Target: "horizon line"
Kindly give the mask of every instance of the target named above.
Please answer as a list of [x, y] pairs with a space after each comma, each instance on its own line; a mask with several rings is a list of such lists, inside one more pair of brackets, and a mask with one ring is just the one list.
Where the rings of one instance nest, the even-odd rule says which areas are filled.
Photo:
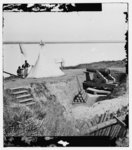
[[126, 43], [126, 41], [104, 41], [106, 40], [102, 41], [104, 40], [100, 41], [45, 41], [45, 42], [41, 40], [42, 41], [4, 41], [3, 44], [38, 44], [42, 45], [49, 44], [81, 44], [85, 43], [83, 44], [87, 43], [85, 44], [96, 43]]

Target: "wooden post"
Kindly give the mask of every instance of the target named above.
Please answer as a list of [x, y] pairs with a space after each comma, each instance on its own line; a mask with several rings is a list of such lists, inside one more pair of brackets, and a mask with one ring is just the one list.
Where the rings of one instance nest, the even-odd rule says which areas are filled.
[[[112, 126], [110, 133], [110, 135], [113, 134], [114, 128], [117, 123], [117, 120], [116, 119], [113, 119], [106, 121], [98, 124], [94, 126], [91, 125], [90, 129], [89, 130], [90, 134], [91, 133], [95, 131], [100, 130], [109, 126]], [[119, 119], [124, 120], [125, 116], [120, 116]], [[104, 117], [103, 115], [102, 117]], [[89, 123], [90, 123], [90, 122], [89, 121]]]
[[[104, 118], [103, 122], [105, 122], [107, 118], [108, 114], [108, 112], [106, 112]], [[105, 132], [107, 129], [108, 128], [104, 128], [102, 131], [101, 135], [104, 136]]]

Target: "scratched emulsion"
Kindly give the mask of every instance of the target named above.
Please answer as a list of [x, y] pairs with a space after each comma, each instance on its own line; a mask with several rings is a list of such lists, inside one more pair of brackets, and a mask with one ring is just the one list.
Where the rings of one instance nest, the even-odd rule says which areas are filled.
[[102, 4], [100, 3], [80, 3], [74, 4], [76, 3], [71, 4], [59, 3], [60, 4], [56, 3], [55, 4], [51, 3], [53, 4], [3, 4], [3, 11], [21, 12], [66, 12], [83, 11], [102, 11]]
[[[125, 34], [125, 37], [126, 43], [124, 47], [126, 52], [126, 72], [128, 75], [128, 29]], [[127, 23], [128, 26], [128, 12], [124, 12], [124, 13], [126, 17], [125, 20], [126, 18], [125, 22]]]
[[[60, 3], [58, 4], [3, 4], [3, 11], [6, 12], [37, 12], [66, 12], [83, 11], [102, 11], [102, 4], [100, 3], [84, 3], [72, 4], [68, 4]], [[69, 143], [66, 142], [68, 141], [60, 142], [62, 138], [57, 139], [52, 137], [47, 140], [47, 137], [45, 140], [45, 145], [42, 146], [65, 146], [70, 145], [68, 144], [72, 141], [71, 139]], [[28, 144], [31, 145], [33, 144], [29, 143], [33, 140], [31, 137], [31, 141], [28, 138], [28, 142], [23, 143], [22, 145], [28, 146]], [[4, 17], [3, 19], [3, 28], [4, 26]], [[18, 145], [21, 145], [20, 143], [17, 144], [17, 141], [16, 144]], [[15, 141], [16, 137], [15, 139], [12, 139]], [[39, 141], [37, 141], [38, 143], [39, 145]], [[68, 136], [67, 139], [69, 139]], [[18, 141], [22, 139], [17, 140]], [[24, 140], [26, 141], [26, 139]], [[14, 143], [15, 146], [15, 142]]]

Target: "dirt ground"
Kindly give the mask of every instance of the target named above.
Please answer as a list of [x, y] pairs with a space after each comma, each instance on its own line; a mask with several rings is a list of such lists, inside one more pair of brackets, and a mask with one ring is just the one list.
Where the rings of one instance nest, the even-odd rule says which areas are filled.
[[[95, 116], [96, 114], [99, 115], [103, 114], [105, 111], [110, 110], [110, 112], [116, 112], [120, 107], [128, 105], [128, 81], [124, 80], [125, 68], [109, 68], [112, 70], [112, 74], [120, 81], [122, 81], [117, 89], [114, 90], [113, 94], [105, 100], [96, 102], [96, 97], [88, 98], [87, 103], [82, 104], [78, 104], [72, 105], [72, 101], [74, 96], [78, 93], [78, 87], [76, 77], [77, 76], [82, 87], [82, 82], [86, 80], [85, 73], [84, 74], [85, 69], [73, 69], [63, 70], [65, 73], [65, 75], [60, 77], [45, 78], [35, 79], [31, 78], [27, 79], [19, 79], [13, 78], [7, 79], [3, 81], [3, 85], [4, 89], [7, 89], [17, 87], [31, 87], [32, 83], [36, 89], [40, 86], [40, 92], [44, 92], [42, 85], [46, 86], [49, 92], [49, 96], [54, 94], [56, 97], [56, 102], [52, 101], [43, 102], [44, 97], [40, 98], [37, 102], [35, 106], [31, 109], [27, 107], [22, 107], [20, 106], [19, 110], [22, 110], [23, 113], [20, 112], [14, 113], [18, 106], [12, 107], [6, 107], [9, 112], [9, 117], [7, 111], [3, 111], [6, 117], [5, 120], [9, 123], [9, 127], [6, 122], [5, 128], [7, 128], [7, 133], [11, 123], [16, 123], [16, 119], [15, 117], [18, 113], [18, 116], [17, 116], [21, 123], [25, 124], [21, 118], [25, 117], [25, 112], [28, 117], [25, 121], [30, 121], [36, 129], [35, 132], [41, 132], [42, 135], [45, 134], [49, 136], [52, 134], [58, 135], [62, 134], [66, 136], [75, 136], [81, 133], [75, 126], [77, 124], [77, 120], [81, 120], [86, 121]], [[14, 130], [10, 132], [11, 136], [13, 131], [15, 136], [18, 133]], [[43, 116], [46, 118], [42, 127], [42, 122]], [[31, 130], [30, 132], [26, 132], [30, 135], [31, 133], [36, 134]], [[36, 122], [40, 126], [41, 124], [41, 128], [36, 126]], [[26, 127], [25, 127], [20, 130], [24, 131]], [[85, 127], [82, 131], [86, 132]], [[124, 79], [119, 80], [120, 77]], [[124, 76], [120, 76], [121, 73]], [[50, 132], [54, 130], [54, 133]], [[52, 124], [50, 123], [52, 119]], [[16, 129], [18, 130], [16, 124]], [[119, 146], [119, 140], [118, 143]], [[9, 118], [10, 115], [10, 120]]]
[[62, 71], [66, 74], [65, 75], [57, 77], [40, 78], [39, 79], [33, 78], [27, 78], [23, 79], [17, 78], [12, 78], [4, 80], [3, 81], [3, 85], [4, 89], [18, 87], [24, 86], [28, 86], [29, 84], [33, 82], [34, 83], [41, 83], [45, 81], [51, 83], [55, 82], [53, 83], [64, 81], [66, 81], [71, 78], [77, 76], [79, 76], [80, 81], [84, 81], [85, 79], [85, 75], [84, 73], [85, 69], [71, 69], [67, 70], [64, 70]]
[[[42, 78], [36, 79], [32, 78], [20, 79], [14, 79], [16, 78], [9, 80], [4, 80], [4, 89], [25, 86], [29, 86], [30, 83], [40, 83], [45, 82], [49, 84], [57, 84], [57, 86], [53, 88], [53, 90], [54, 92], [56, 87], [57, 89], [59, 85], [59, 83], [61, 83], [60, 86], [61, 88], [63, 82], [66, 83], [70, 80], [74, 80], [72, 79], [76, 77], [74, 76], [78, 76], [79, 81], [81, 86], [83, 85], [81, 83], [86, 79], [84, 71], [86, 70], [84, 69], [69, 69], [67, 70], [62, 70], [66, 73], [65, 74], [64, 76], [56, 77]], [[80, 118], [84, 116], [85, 116], [86, 112], [87, 114], [89, 110], [89, 107], [93, 106], [93, 105], [96, 101], [97, 97], [95, 96], [91, 96], [93, 97], [88, 98], [88, 100], [86, 104], [70, 106], [71, 110], [70, 111], [75, 118]], [[114, 94], [118, 92], [118, 94], [117, 96], [123, 95], [125, 93], [124, 90], [125, 85], [126, 87], [126, 83], [124, 83], [123, 86], [119, 85], [121, 86], [119, 87], [124, 87], [116, 90]], [[125, 68], [121, 68], [114, 67], [116, 68], [109, 68], [110, 70], [119, 71], [121, 73], [125, 73]], [[65, 99], [64, 101], [62, 100], [58, 101], [63, 105], [69, 110], [69, 105], [65, 104], [67, 103]], [[57, 96], [60, 96], [63, 100], [63, 96], [62, 98], [61, 93], [64, 91], [62, 90], [55, 94], [58, 94], [60, 92], [60, 95]], [[115, 98], [113, 97], [108, 97], [108, 99]], [[117, 75], [115, 72], [114, 74], [117, 76]], [[73, 86], [77, 86], [75, 85], [70, 85]], [[63, 90], [68, 90], [66, 89], [65, 89]], [[63, 86], [65, 87], [64, 84]]]

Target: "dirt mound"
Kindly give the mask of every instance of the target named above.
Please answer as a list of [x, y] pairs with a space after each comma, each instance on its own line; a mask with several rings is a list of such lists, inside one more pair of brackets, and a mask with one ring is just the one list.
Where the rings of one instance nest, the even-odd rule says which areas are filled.
[[[128, 107], [128, 87], [127, 89], [128, 84], [126, 84], [125, 76], [123, 73], [122, 75], [117, 72], [113, 73], [120, 82], [120, 86], [116, 89], [115, 89], [113, 93], [113, 97], [109, 98], [106, 100], [97, 102], [93, 104], [89, 99], [87, 101], [91, 103], [91, 105], [87, 104], [72, 105], [73, 97], [78, 94], [79, 90], [77, 81], [75, 75], [67, 78], [66, 75], [64, 80], [50, 81], [50, 82], [42, 79], [38, 81], [31, 80], [28, 86], [31, 90], [31, 92], [36, 102], [36, 104], [30, 108], [16, 104], [14, 105], [13, 97], [5, 96], [4, 109], [4, 117], [5, 121], [4, 126], [6, 135], [10, 135], [12, 134], [17, 136], [21, 135], [32, 135], [39, 136], [37, 135], [48, 136], [58, 136], [62, 135], [66, 136], [81, 135], [85, 135], [88, 128], [85, 124], [88, 120], [94, 118], [97, 114], [98, 116], [107, 112], [110, 113], [115, 113], [119, 110], [120, 112], [124, 107]], [[79, 75], [82, 76], [78, 79], [82, 82], [84, 80], [82, 74]], [[19, 117], [24, 114], [23, 120]], [[9, 125], [12, 124], [13, 128]], [[25, 128], [27, 132], [25, 134]], [[29, 123], [31, 125], [31, 129], [30, 127]], [[7, 93], [4, 94], [7, 95]]]

